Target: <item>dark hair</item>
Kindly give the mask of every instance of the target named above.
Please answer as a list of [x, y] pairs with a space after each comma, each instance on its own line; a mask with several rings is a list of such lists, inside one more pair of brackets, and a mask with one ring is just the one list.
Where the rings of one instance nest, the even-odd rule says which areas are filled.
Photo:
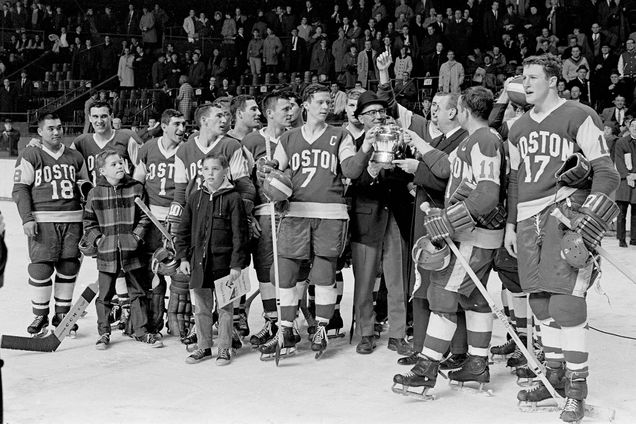
[[329, 93], [330, 91], [328, 87], [324, 85], [320, 84], [310, 84], [304, 89], [302, 99], [303, 102], [307, 101], [311, 101], [313, 99], [313, 95], [322, 92]]
[[548, 79], [552, 77], [556, 77], [558, 78], [562, 75], [562, 71], [561, 60], [556, 56], [550, 53], [537, 56], [531, 56], [523, 60], [523, 66], [538, 65], [542, 67]]
[[173, 109], [165, 109], [161, 116], [161, 123], [164, 124], [168, 125], [170, 122], [171, 118], [179, 118], [185, 116], [180, 111]]
[[469, 87], [460, 97], [459, 102], [463, 107], [469, 110], [471, 114], [477, 118], [487, 121], [492, 110], [494, 102], [494, 96], [491, 90], [480, 86]]
[[207, 103], [201, 106], [196, 109], [194, 115], [194, 119], [196, 123], [200, 128], [201, 125], [201, 118], [209, 113], [210, 109], [215, 108], [223, 109], [223, 110], [227, 109], [227, 105], [217, 99], [212, 103]]
[[95, 165], [97, 170], [98, 170], [104, 166], [106, 162], [107, 158], [111, 157], [112, 156], [117, 156], [120, 158], [122, 158], [121, 154], [115, 150], [113, 149], [106, 149], [96, 155], [95, 160]]
[[233, 97], [230, 103], [230, 111], [233, 118], [238, 110], [245, 112], [246, 105], [249, 100], [255, 100], [254, 96], [241, 94], [235, 97]]
[[269, 109], [273, 109], [277, 103], [279, 99], [289, 100], [289, 92], [274, 91], [264, 96], [261, 103], [261, 107], [263, 114]]
[[[41, 128], [44, 121], [47, 120], [59, 120], [60, 118], [57, 114], [53, 113], [48, 113], [41, 115], [38, 119], [38, 126]], [[5, 120], [5, 122], [7, 121], [11, 122], [11, 120]]]
[[101, 108], [103, 107], [108, 109], [109, 116], [111, 113], [112, 115], [112, 107], [109, 102], [105, 101], [97, 101], [90, 106], [89, 112], [94, 108]]
[[201, 164], [205, 163], [208, 160], [214, 159], [218, 160], [221, 165], [223, 169], [227, 169], [229, 166], [229, 162], [227, 158], [223, 153], [217, 152], [213, 152], [209, 154], [202, 160]]

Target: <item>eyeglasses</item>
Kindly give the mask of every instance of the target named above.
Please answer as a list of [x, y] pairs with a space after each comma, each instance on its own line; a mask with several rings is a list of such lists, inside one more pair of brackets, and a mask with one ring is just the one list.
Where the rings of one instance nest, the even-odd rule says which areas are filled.
[[386, 109], [382, 108], [381, 109], [371, 110], [360, 114], [360, 116], [373, 116], [378, 115], [382, 116], [386, 115]]

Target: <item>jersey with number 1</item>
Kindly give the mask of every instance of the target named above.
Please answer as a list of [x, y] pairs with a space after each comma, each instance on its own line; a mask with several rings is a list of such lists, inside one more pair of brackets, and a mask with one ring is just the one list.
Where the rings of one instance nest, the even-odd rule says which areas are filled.
[[22, 196], [23, 191], [18, 189], [20, 185], [28, 186], [30, 193], [30, 202], [21, 203], [21, 199], [15, 199], [20, 209], [21, 204], [30, 210], [18, 210], [24, 222], [26, 215], [30, 213], [37, 222], [81, 222], [83, 213], [80, 200], [81, 196], [76, 182], [81, 179], [87, 179], [85, 163], [80, 153], [74, 150], [62, 146], [58, 152], [53, 152], [45, 147], [26, 147], [21, 153], [17, 160], [14, 173], [14, 198]]
[[133, 136], [131, 130], [113, 130], [113, 134], [110, 139], [102, 143], [97, 142], [92, 133], [79, 135], [73, 142], [72, 147], [81, 153], [86, 162], [88, 172], [92, 183], [96, 186], [97, 172], [95, 160], [97, 155], [106, 149], [112, 149], [119, 153], [124, 160], [125, 169], [127, 174], [132, 175], [133, 169], [137, 162], [139, 146]]
[[167, 216], [170, 205], [174, 198], [175, 182], [174, 178], [175, 172], [175, 164], [176, 148], [171, 151], [166, 151], [162, 143], [162, 137], [158, 137], [146, 142], [139, 150], [138, 164], [134, 173], [135, 178], [141, 181], [144, 185], [148, 196], [150, 209], [159, 220], [164, 220]]
[[555, 174], [570, 155], [581, 152], [590, 161], [605, 156], [609, 156], [609, 149], [604, 138], [602, 121], [593, 109], [580, 103], [567, 100], [561, 103], [543, 118], [539, 120], [531, 109], [514, 123], [509, 132], [510, 167], [512, 171], [517, 171], [518, 200], [517, 209], [517, 222], [530, 218], [554, 203], [569, 197], [577, 189], [569, 187], [557, 187]]

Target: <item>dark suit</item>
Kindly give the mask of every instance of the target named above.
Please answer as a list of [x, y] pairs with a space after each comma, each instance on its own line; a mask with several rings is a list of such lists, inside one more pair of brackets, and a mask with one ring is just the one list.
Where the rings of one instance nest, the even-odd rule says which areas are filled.
[[483, 33], [485, 37], [486, 42], [486, 46], [491, 47], [494, 43], [498, 43], [501, 39], [502, 20], [505, 12], [499, 9], [497, 13], [497, 17], [496, 19], [492, 10], [489, 10], [484, 13], [483, 18]]
[[285, 44], [285, 49], [288, 67], [288, 72], [298, 72], [303, 70], [303, 63], [308, 61], [304, 59], [307, 53], [307, 48], [305, 40], [301, 37], [297, 37], [296, 50], [293, 50], [293, 46], [292, 43], [293, 37], [289, 37], [288, 41]]
[[10, 87], [8, 91], [3, 84], [0, 88], [0, 113], [4, 113], [7, 112], [11, 113], [16, 111], [17, 101], [17, 91], [14, 87]]
[[585, 102], [589, 102], [588, 82], [587, 80], [583, 81], [582, 82], [579, 78], [575, 78], [566, 84], [566, 88], [571, 91], [572, 87], [576, 86], [580, 88], [581, 93], [580, 97], [581, 101]]
[[625, 118], [627, 117], [628, 113], [627, 108], [623, 108], [623, 121], [622, 123], [618, 121], [617, 116], [617, 112], [616, 114], [617, 108], [615, 107], [608, 107], [610, 108], [605, 108], [600, 115], [601, 119], [605, 122], [608, 121], [613, 122], [617, 122], [619, 125], [624, 124]]
[[31, 80], [27, 78], [24, 82], [20, 79], [16, 82], [17, 92], [17, 103], [18, 111], [22, 112], [26, 112], [31, 98], [33, 94], [33, 84]]
[[[362, 336], [370, 336], [374, 335], [373, 286], [382, 260], [382, 267], [388, 292], [389, 338], [404, 338], [406, 321], [405, 284], [403, 253], [407, 255], [404, 244], [410, 230], [411, 216], [403, 211], [409, 211], [412, 199], [408, 191], [407, 184], [411, 177], [397, 168], [391, 170], [381, 170], [377, 176], [372, 176], [367, 168], [359, 178], [353, 180], [348, 192], [352, 198], [350, 217], [352, 259], [355, 282], [354, 294], [355, 316], [358, 332]], [[357, 147], [360, 147], [364, 138], [364, 134], [356, 140]]]

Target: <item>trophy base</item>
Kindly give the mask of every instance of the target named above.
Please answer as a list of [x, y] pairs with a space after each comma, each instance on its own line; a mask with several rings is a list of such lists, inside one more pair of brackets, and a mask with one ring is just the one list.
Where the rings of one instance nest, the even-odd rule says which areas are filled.
[[379, 152], [377, 151], [372, 154], [371, 161], [378, 163], [387, 164], [391, 165], [393, 161], [395, 158], [395, 154], [392, 152]]

